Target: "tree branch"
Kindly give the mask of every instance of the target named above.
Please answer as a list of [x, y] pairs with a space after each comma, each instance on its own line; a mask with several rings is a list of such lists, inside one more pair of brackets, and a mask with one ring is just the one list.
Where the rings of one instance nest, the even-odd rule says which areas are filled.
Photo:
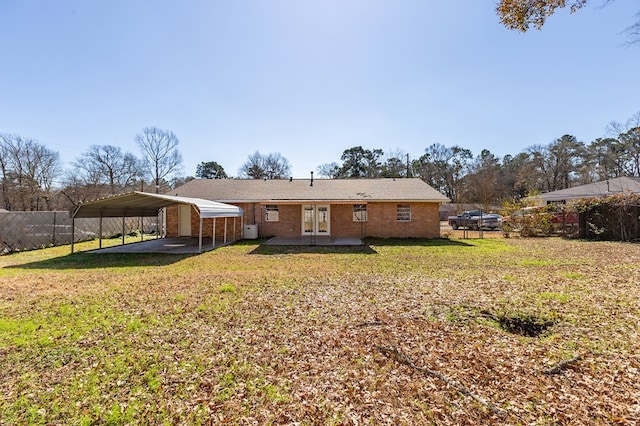
[[544, 374], [548, 375], [552, 375], [561, 373], [563, 371], [570, 365], [582, 359], [582, 357], [578, 354], [573, 357], [573, 358], [561, 361], [552, 367], [545, 370], [544, 369]]
[[505, 415], [505, 412], [490, 402], [477, 395], [463, 385], [453, 380], [441, 373], [430, 369], [427, 367], [421, 367], [416, 365], [409, 357], [396, 347], [388, 347], [375, 345], [377, 350], [389, 358], [394, 358], [400, 363], [422, 373], [427, 376], [439, 379], [455, 389], [462, 394], [473, 399], [493, 412], [499, 415]]

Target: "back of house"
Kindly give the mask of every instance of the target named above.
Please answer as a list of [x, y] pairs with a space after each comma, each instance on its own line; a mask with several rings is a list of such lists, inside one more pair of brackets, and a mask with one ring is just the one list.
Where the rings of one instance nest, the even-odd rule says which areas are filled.
[[[216, 201], [242, 207], [244, 214], [240, 227], [256, 229], [255, 236], [296, 238], [306, 236], [326, 236], [334, 238], [363, 238], [368, 237], [391, 238], [439, 238], [439, 204], [449, 201], [445, 196], [418, 178], [400, 179], [387, 178], [382, 179], [329, 179], [251, 180], [229, 179], [199, 179], [193, 180], [171, 191], [171, 195]], [[197, 235], [199, 220], [195, 211], [187, 206], [172, 206], [167, 208], [167, 232], [169, 236]], [[214, 231], [215, 226], [205, 222], [205, 232]]]

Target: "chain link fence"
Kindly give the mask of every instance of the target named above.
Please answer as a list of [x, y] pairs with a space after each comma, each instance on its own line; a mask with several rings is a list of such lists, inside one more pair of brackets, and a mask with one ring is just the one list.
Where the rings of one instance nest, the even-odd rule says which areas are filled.
[[125, 218], [124, 223], [122, 218], [102, 218], [102, 229], [100, 229], [100, 218], [75, 218], [75, 229], [72, 234], [72, 219], [66, 211], [27, 211], [11, 212], [0, 212], [0, 255], [15, 252], [68, 244], [71, 244], [73, 234], [74, 242], [80, 242], [99, 238], [102, 230], [102, 238], [113, 238], [127, 234], [141, 231], [146, 234], [156, 234], [161, 228], [161, 217]]

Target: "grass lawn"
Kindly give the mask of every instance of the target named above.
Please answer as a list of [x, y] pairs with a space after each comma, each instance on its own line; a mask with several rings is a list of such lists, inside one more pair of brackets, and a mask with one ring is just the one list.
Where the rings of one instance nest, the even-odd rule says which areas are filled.
[[69, 247], [58, 247], [0, 257], [0, 424], [306, 424], [310, 425], [367, 424], [524, 424], [530, 425], [640, 424], [640, 245], [551, 239], [491, 239], [477, 240], [369, 240], [365, 248], [262, 247], [248, 241], [198, 255], [107, 254], [69, 253]]

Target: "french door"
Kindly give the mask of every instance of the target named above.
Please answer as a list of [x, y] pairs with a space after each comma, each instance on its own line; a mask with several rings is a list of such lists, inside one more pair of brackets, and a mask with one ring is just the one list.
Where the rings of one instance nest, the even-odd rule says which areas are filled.
[[303, 218], [302, 231], [303, 235], [330, 235], [330, 214], [329, 205], [302, 205], [302, 220]]

